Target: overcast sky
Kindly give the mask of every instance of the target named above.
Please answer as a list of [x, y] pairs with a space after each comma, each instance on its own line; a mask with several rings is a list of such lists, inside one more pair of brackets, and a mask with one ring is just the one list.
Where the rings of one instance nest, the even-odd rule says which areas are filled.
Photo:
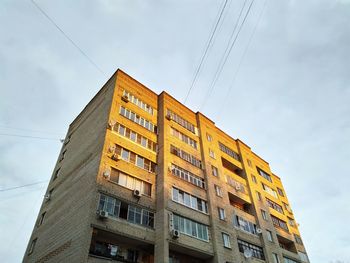
[[[222, 129], [235, 138], [239, 138], [270, 163], [271, 169], [282, 178], [310, 258], [313, 263], [350, 263], [350, 193], [349, 154], [350, 138], [350, 0], [266, 0], [255, 0], [220, 77], [209, 96], [208, 91], [244, 0], [231, 0], [228, 4], [214, 42], [186, 104], [196, 112], [200, 109]], [[0, 262], [20, 262], [22, 258], [61, 146], [58, 138], [64, 138], [67, 127], [116, 69], [120, 68], [156, 92], [165, 90], [183, 103], [223, 0], [160, 1], [130, 0], [63, 1], [35, 0], [40, 6], [102, 71], [102, 73], [67, 40], [29, 0], [0, 0], [0, 190], [41, 181], [47, 181], [38, 185], [0, 192]], [[21, 137], [12, 137], [7, 135], [16, 135], [51, 138], [55, 140]]]

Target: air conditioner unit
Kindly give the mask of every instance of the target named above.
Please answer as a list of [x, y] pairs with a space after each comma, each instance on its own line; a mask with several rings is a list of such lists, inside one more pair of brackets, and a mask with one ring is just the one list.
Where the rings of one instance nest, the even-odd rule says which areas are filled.
[[116, 148], [116, 146], [114, 145], [110, 145], [108, 148], [108, 152], [110, 153], [114, 153]]
[[111, 158], [116, 161], [120, 160], [123, 158], [118, 154], [113, 154]]
[[51, 194], [49, 193], [44, 196], [44, 197], [46, 201], [49, 201], [51, 198]]
[[133, 192], [133, 196], [139, 198], [141, 197], [141, 193], [140, 190], [135, 189]]
[[172, 238], [176, 239], [180, 237], [180, 232], [178, 230], [174, 229], [171, 231], [171, 234]]
[[235, 188], [237, 191], [241, 190], [241, 187], [238, 183], [237, 185], [236, 183]]
[[171, 120], [172, 118], [170, 114], [167, 114], [166, 117], [167, 120]]
[[262, 232], [263, 232], [261, 228], [257, 228], [256, 231], [258, 234], [262, 234]]
[[110, 177], [110, 175], [111, 171], [106, 169], [103, 173], [103, 177], [106, 179], [109, 179]]
[[253, 255], [252, 250], [250, 249], [244, 249], [244, 257], [247, 258], [247, 259], [252, 257]]
[[126, 95], [124, 95], [120, 98], [125, 102], [129, 102], [129, 97]]
[[100, 219], [104, 219], [108, 218], [108, 212], [107, 212], [103, 210], [99, 210], [101, 211], [98, 211], [98, 215]]

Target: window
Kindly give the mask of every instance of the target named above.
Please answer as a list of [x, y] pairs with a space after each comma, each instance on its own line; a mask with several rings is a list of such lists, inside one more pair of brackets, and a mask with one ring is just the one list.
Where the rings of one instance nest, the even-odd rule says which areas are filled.
[[168, 109], [167, 110], [167, 116], [169, 116], [171, 120], [175, 121], [177, 123], [181, 126], [185, 128], [195, 134], [196, 134], [196, 131], [195, 126], [172, 111]]
[[278, 194], [283, 197], [284, 197], [284, 193], [283, 190], [277, 187]]
[[128, 161], [129, 161], [129, 157], [130, 153], [129, 151], [123, 148], [121, 152], [121, 156], [123, 160]]
[[112, 217], [119, 217], [120, 208], [121, 204], [121, 201], [109, 196], [101, 194], [100, 196], [100, 200], [98, 210], [100, 211], [104, 211], [108, 212], [108, 215]]
[[187, 218], [174, 214], [173, 215], [173, 225], [175, 230], [177, 230], [182, 233], [202, 240], [207, 241], [209, 240], [208, 233], [208, 228], [207, 226]]
[[290, 213], [292, 213], [292, 211], [288, 204], [283, 202], [282, 202], [285, 209], [286, 210]]
[[184, 169], [176, 165], [172, 164], [171, 167], [171, 171], [174, 176], [176, 176], [181, 179], [188, 182], [201, 188], [205, 188], [205, 184], [204, 179], [199, 177]]
[[136, 250], [128, 249], [127, 252], [127, 258], [128, 262], [138, 262], [139, 254], [140, 253]]
[[197, 142], [191, 138], [179, 131], [171, 127], [170, 128], [170, 133], [175, 137], [179, 139], [187, 144], [191, 146], [195, 149], [197, 149]]
[[278, 256], [276, 253], [272, 253], [273, 259], [274, 262], [272, 263], [280, 263]]
[[29, 248], [28, 255], [32, 254], [34, 251], [37, 240], [37, 238], [33, 239]]
[[212, 165], [211, 167], [212, 171], [212, 175], [217, 177], [219, 173], [218, 172], [218, 168]]
[[136, 161], [136, 165], [141, 168], [144, 168], [144, 158], [141, 157], [137, 155]]
[[207, 202], [199, 198], [189, 194], [185, 192], [174, 187], [173, 186], [172, 193], [172, 200], [176, 202], [204, 213], [208, 213]]
[[230, 237], [228, 234], [224, 233], [222, 233], [223, 243], [225, 248], [231, 248]]
[[225, 209], [218, 207], [218, 211], [219, 219], [221, 220], [225, 220], [226, 218]]
[[240, 161], [240, 157], [239, 154], [234, 151], [220, 142], [219, 143], [219, 147], [221, 151], [227, 154], [238, 161]]
[[154, 213], [142, 208], [130, 205], [115, 198], [100, 193], [100, 199], [98, 207], [98, 211], [104, 211], [108, 212], [108, 216], [112, 217], [117, 218], [125, 219], [132, 223], [154, 228]]
[[152, 132], [156, 132], [156, 125], [155, 125], [149, 121], [144, 119], [144, 118], [131, 111], [127, 109], [122, 106], [120, 106], [120, 110], [119, 113], [126, 118], [134, 122]]
[[251, 167], [252, 167], [252, 163], [251, 160], [247, 159], [248, 166]]
[[150, 183], [146, 182], [117, 170], [113, 168], [112, 169], [109, 180], [110, 181], [117, 184], [128, 188], [131, 190], [138, 190], [143, 194], [149, 196], [151, 196], [151, 189], [152, 185]]
[[206, 135], [207, 139], [207, 141], [212, 142], [213, 139], [211, 135], [207, 133]]
[[256, 192], [257, 198], [260, 202], [262, 200], [261, 193], [257, 191]]
[[215, 152], [213, 150], [209, 149], [209, 156], [214, 159], [216, 159], [215, 154]]
[[153, 108], [149, 105], [145, 103], [134, 95], [129, 92], [125, 90], [123, 92], [123, 96], [126, 96], [130, 102], [134, 104], [145, 111], [151, 115], [153, 115]]
[[271, 216], [272, 221], [275, 226], [284, 230], [288, 232], [289, 231], [287, 226], [286, 222], [272, 215]]
[[267, 235], [267, 239], [271, 242], [273, 242], [272, 232], [270, 230], [266, 230]]
[[186, 161], [190, 163], [198, 168], [202, 168], [201, 161], [194, 156], [184, 151], [179, 148], [172, 145], [170, 147], [170, 152], [175, 155]]
[[46, 212], [43, 212], [40, 217], [40, 218], [38, 222], [38, 226], [42, 225], [44, 220], [44, 218], [46, 214]]
[[296, 224], [293, 218], [287, 217], [288, 218], [288, 222], [290, 226], [295, 227]]
[[222, 191], [221, 187], [217, 186], [219, 185], [214, 185], [214, 188], [217, 196], [222, 197]]
[[256, 185], [257, 181], [257, 180], [255, 176], [253, 175], [251, 175], [252, 180]]
[[61, 155], [61, 157], [60, 162], [64, 159], [66, 154], [67, 150], [64, 150]]
[[263, 248], [259, 246], [249, 243], [240, 239], [238, 239], [238, 244], [239, 250], [242, 254], [243, 253], [247, 250], [249, 250], [252, 252], [252, 256], [259, 259], [265, 260], [264, 251], [263, 253]]
[[294, 234], [294, 237], [297, 244], [303, 245], [303, 244], [302, 240], [300, 236], [296, 234]]
[[257, 233], [256, 228], [257, 230], [256, 224], [253, 223], [247, 220], [240, 216], [236, 215], [233, 218], [233, 225], [238, 228], [244, 231], [252, 234], [257, 235]]
[[133, 152], [130, 152], [130, 151], [123, 148], [118, 145], [116, 145], [116, 147], [115, 154], [120, 155], [122, 159], [135, 165], [150, 172], [152, 172], [154, 173], [156, 168], [156, 164], [149, 160], [141, 156], [137, 155]]
[[265, 192], [266, 192], [277, 199], [278, 199], [277, 192], [273, 189], [266, 185], [262, 183], [262, 186]]
[[298, 253], [300, 257], [303, 262], [309, 262], [308, 257], [306, 253], [302, 252], [299, 251]]
[[284, 213], [282, 208], [283, 207], [278, 204], [267, 198], [266, 199], [267, 203], [269, 207], [277, 211], [282, 214], [284, 214]]
[[270, 182], [272, 182], [271, 176], [267, 173], [261, 169], [257, 167], [257, 170], [260, 176], [261, 176]]
[[61, 173], [61, 168], [58, 168], [55, 172], [55, 174], [53, 180], [57, 179], [59, 177]]
[[268, 220], [266, 211], [261, 209], [262, 218], [267, 221]]

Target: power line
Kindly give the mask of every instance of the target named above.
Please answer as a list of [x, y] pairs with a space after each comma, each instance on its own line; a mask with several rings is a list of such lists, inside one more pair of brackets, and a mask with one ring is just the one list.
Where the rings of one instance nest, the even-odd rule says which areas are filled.
[[0, 192], [3, 192], [17, 189], [31, 186], [40, 184], [48, 182], [48, 180], [44, 180], [46, 181], [41, 181], [33, 183], [22, 185], [8, 188], [2, 189], [0, 189]]
[[5, 136], [16, 137], [27, 138], [34, 139], [51, 140], [58, 141], [62, 141], [62, 139], [56, 138], [41, 137], [37, 136], [21, 135], [16, 134], [12, 134], [0, 133], [0, 136]]
[[202, 56], [199, 64], [196, 70], [195, 74], [193, 78], [189, 89], [185, 98], [184, 103], [185, 104], [189, 96], [191, 91], [194, 86], [202, 66], [213, 41], [215, 33], [216, 33], [218, 26], [220, 22], [225, 9], [227, 4], [228, 0], [225, 0], [223, 6], [219, 12], [218, 15], [218, 19], [217, 19], [213, 30], [210, 36], [205, 50]]
[[31, 3], [48, 19], [63, 35], [83, 56], [98, 70], [101, 74], [106, 75], [102, 70], [86, 53], [69, 37], [58, 25], [40, 6], [33, 0], [30, 0]]
[[[207, 100], [210, 96], [214, 88], [217, 81], [220, 76], [222, 71], [233, 48], [236, 42], [245, 22], [250, 12], [252, 6], [255, 0], [252, 0], [239, 27], [236, 35], [231, 45], [227, 46], [230, 49], [226, 49], [221, 60], [210, 86], [206, 95], [200, 107], [200, 111], [203, 108], [206, 103]], [[245, 1], [241, 11], [244, 9], [246, 1]], [[241, 12], [239, 16], [238, 22], [241, 16]], [[235, 32], [236, 26], [235, 27], [233, 33]], [[233, 35], [234, 34], [230, 35], [233, 36]]]
[[265, 0], [262, 8], [256, 23], [254, 27], [253, 31], [249, 39], [243, 54], [242, 55], [240, 59], [240, 61], [236, 70], [230, 86], [225, 96], [224, 97], [224, 103], [221, 104], [221, 107], [218, 114], [219, 115], [217, 120], [218, 120], [222, 117], [221, 113], [230, 95], [231, 91], [233, 87], [237, 76], [240, 70], [241, 65], [243, 61], [250, 46], [252, 40], [255, 34], [257, 28], [260, 22], [262, 16], [266, 7], [267, 3], [268, 0]]

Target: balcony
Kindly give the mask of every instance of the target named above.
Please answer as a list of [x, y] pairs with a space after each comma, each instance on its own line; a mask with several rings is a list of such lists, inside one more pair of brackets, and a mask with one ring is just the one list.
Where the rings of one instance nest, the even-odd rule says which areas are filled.
[[243, 202], [250, 204], [251, 204], [251, 200], [249, 194], [249, 189], [247, 186], [246, 180], [236, 175], [230, 176], [232, 175], [226, 175], [226, 181], [229, 186], [228, 190], [230, 194], [235, 196], [244, 201], [240, 201]]
[[114, 233], [94, 228], [90, 245], [89, 256], [89, 262], [103, 262], [107, 261], [120, 262], [126, 262], [131, 263], [135, 262], [140, 263], [154, 263], [154, 255], [153, 257], [154, 246], [151, 244], [137, 240], [132, 239], [124, 236], [120, 236]]
[[239, 210], [245, 213], [254, 216], [252, 206], [249, 199], [249, 202], [247, 202], [247, 200], [240, 198], [240, 197], [233, 194], [229, 192], [228, 191], [229, 202], [230, 200], [230, 205], [234, 207], [234, 208]]
[[279, 235], [277, 232], [277, 237], [279, 245], [282, 249], [294, 253], [290, 255], [296, 256], [295, 254], [299, 253], [298, 252], [295, 243], [291, 240]]

